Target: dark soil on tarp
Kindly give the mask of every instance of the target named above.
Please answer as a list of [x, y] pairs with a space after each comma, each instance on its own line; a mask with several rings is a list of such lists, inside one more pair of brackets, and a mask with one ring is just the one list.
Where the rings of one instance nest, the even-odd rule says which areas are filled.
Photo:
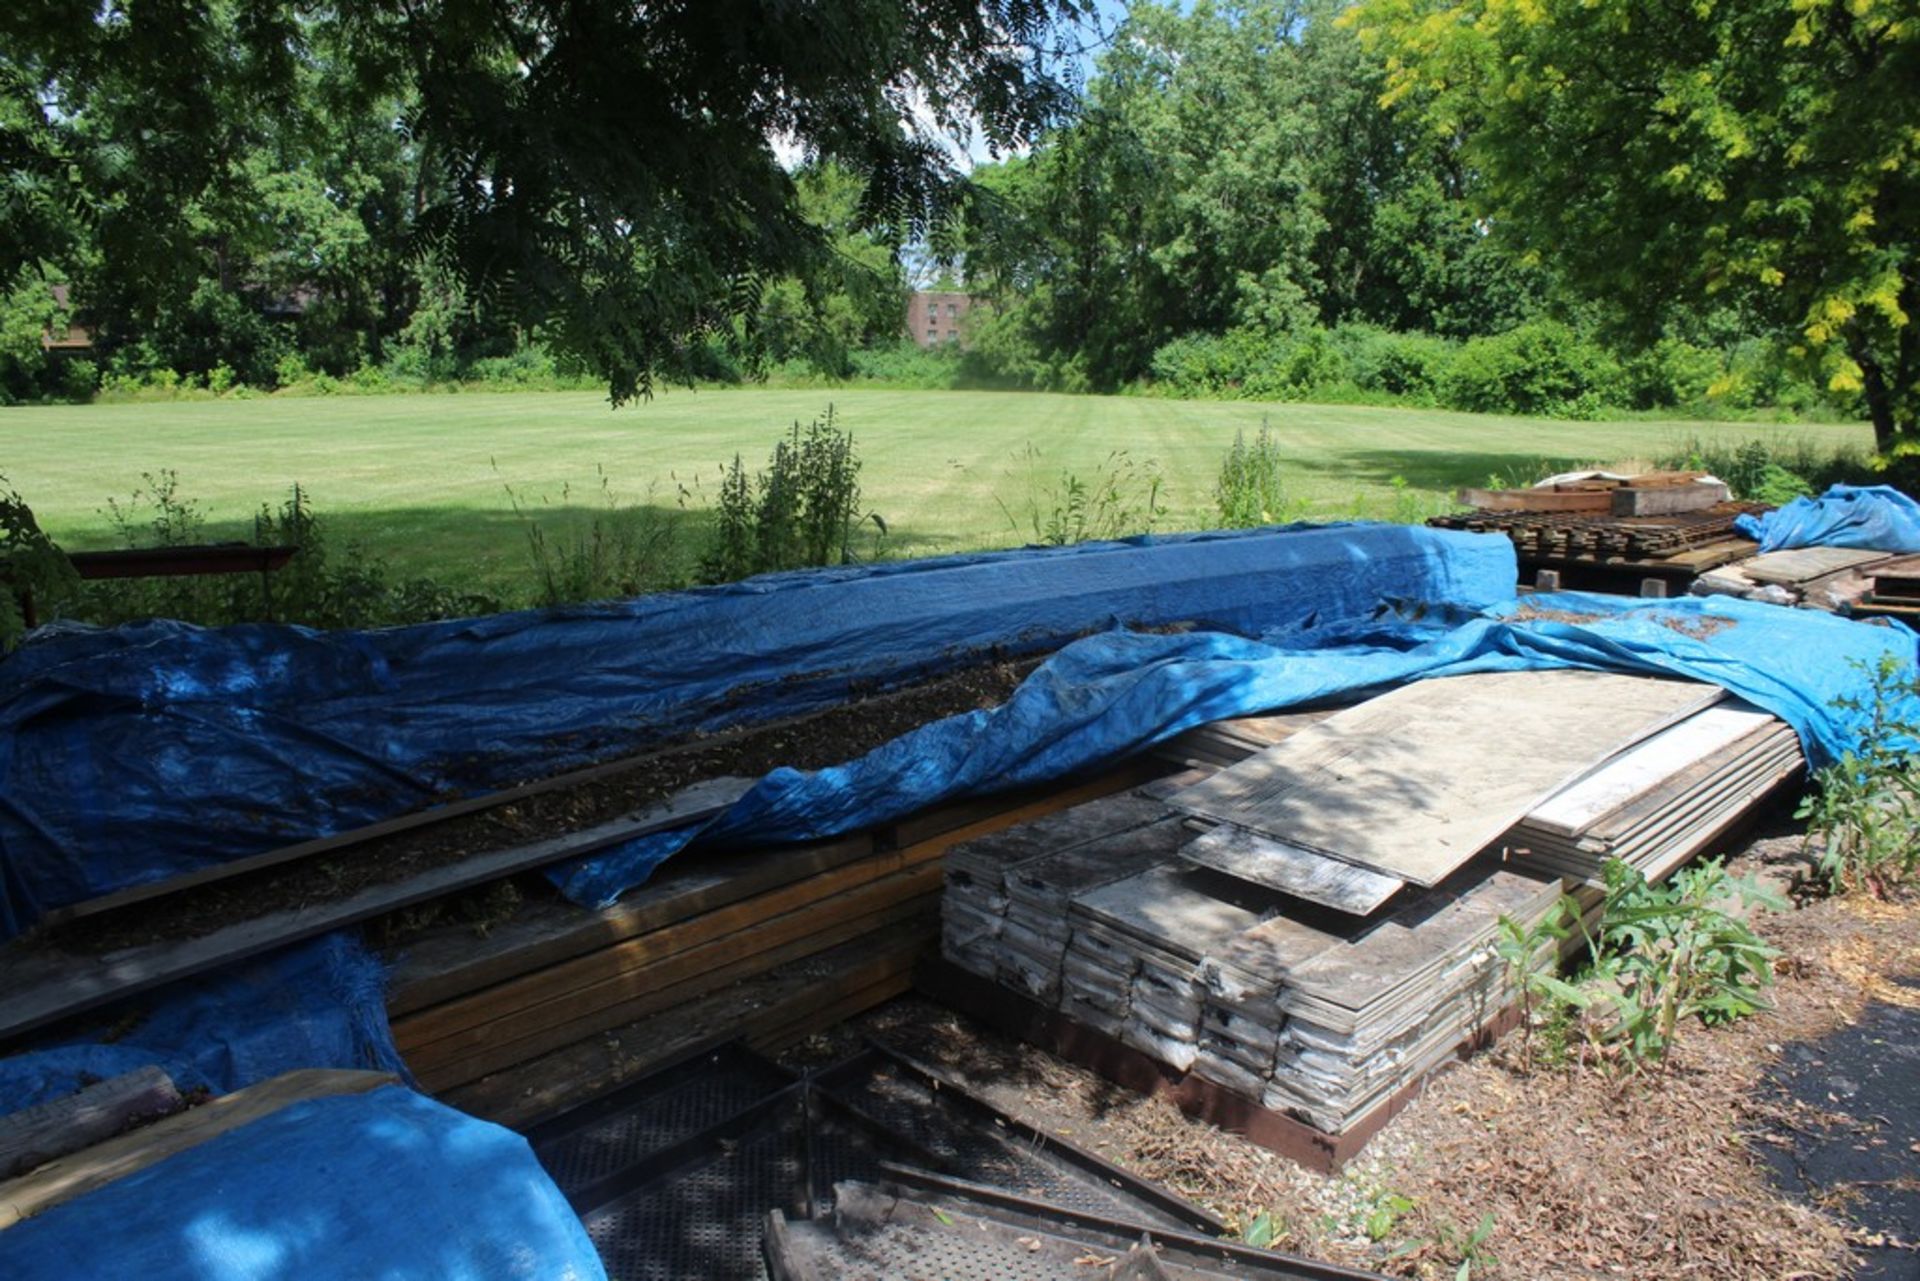
[[1000, 705], [1040, 659], [982, 664], [925, 683], [844, 703], [816, 714], [694, 740], [637, 757], [632, 768], [433, 823], [70, 922], [32, 937], [64, 951], [96, 956], [144, 944], [202, 936], [229, 925], [274, 913], [347, 898], [358, 892], [487, 853], [586, 830], [645, 809], [700, 780], [730, 777], [756, 778], [777, 767], [817, 769], [847, 762], [909, 731], [946, 717]]

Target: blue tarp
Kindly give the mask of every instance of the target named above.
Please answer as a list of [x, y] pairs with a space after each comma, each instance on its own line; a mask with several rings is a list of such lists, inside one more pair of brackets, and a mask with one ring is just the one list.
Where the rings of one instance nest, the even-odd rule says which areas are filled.
[[1276, 631], [1306, 636], [1394, 601], [1449, 601], [1476, 608], [1510, 596], [1516, 579], [1512, 547], [1502, 538], [1393, 526], [1353, 525], [1169, 537], [768, 576], [736, 585], [587, 607], [364, 632], [323, 633], [280, 625], [201, 629], [167, 622], [42, 636], [0, 664], [0, 938], [15, 934], [50, 908], [390, 817], [463, 791], [497, 787], [692, 731], [793, 714], [985, 655], [1040, 650], [1112, 625], [1187, 622], [1244, 634]]
[[579, 1219], [519, 1135], [452, 1110], [399, 1086], [297, 1103], [0, 1232], [0, 1274], [12, 1281], [73, 1281], [77, 1278], [139, 1278], [143, 1281], [604, 1281], [605, 1273]]
[[203, 1088], [220, 1095], [299, 1067], [370, 1068], [407, 1075], [393, 1044], [385, 1012], [383, 966], [351, 934], [335, 934], [168, 987], [164, 991], [100, 1013], [88, 1030], [50, 1039], [0, 1061], [0, 1115], [74, 1092], [85, 1084], [151, 1065], [162, 1067], [182, 1090]]
[[1757, 516], [1743, 514], [1735, 522], [1740, 533], [1759, 542], [1762, 553], [1804, 547], [1823, 546], [1920, 554], [1920, 502], [1888, 486], [1860, 487], [1836, 484], [1818, 498], [1800, 498], [1774, 511]]
[[[1721, 685], [1793, 725], [1814, 765], [1824, 764], [1855, 743], [1869, 713], [1835, 706], [1835, 698], [1862, 695], [1882, 654], [1913, 670], [1916, 636], [1905, 627], [1862, 624], [1821, 613], [1720, 597], [1651, 602], [1564, 592], [1507, 603], [1478, 616], [1376, 621], [1325, 629], [1318, 649], [1300, 648], [1298, 636], [1259, 641], [1218, 633], [1140, 634], [1121, 631], [1081, 640], [1048, 659], [1004, 705], [927, 725], [845, 765], [816, 771], [774, 770], [725, 813], [706, 824], [653, 836], [555, 870], [555, 879], [577, 901], [605, 903], [646, 880], [660, 863], [694, 841], [708, 848], [816, 839], [889, 821], [949, 798], [1042, 781], [1122, 756], [1200, 724], [1423, 678], [1483, 671], [1572, 667], [1681, 676]], [[1920, 702], [1898, 710], [1920, 722]]]

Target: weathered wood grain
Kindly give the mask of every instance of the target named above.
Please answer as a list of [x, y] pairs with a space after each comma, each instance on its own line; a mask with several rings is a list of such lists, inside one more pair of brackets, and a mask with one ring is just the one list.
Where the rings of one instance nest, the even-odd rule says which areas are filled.
[[1221, 771], [1172, 798], [1175, 809], [1235, 825], [1427, 887], [1438, 883], [1540, 803], [1618, 752], [1721, 699], [1724, 691], [1696, 683], [1577, 670], [1484, 673], [1416, 682], [1337, 715], [1240, 764]]

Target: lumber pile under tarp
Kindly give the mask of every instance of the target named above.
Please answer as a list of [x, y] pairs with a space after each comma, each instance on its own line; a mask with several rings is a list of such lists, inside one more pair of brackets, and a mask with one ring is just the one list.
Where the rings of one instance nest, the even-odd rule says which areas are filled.
[[[1504, 967], [1490, 948], [1503, 916], [1534, 923], [1569, 889], [1591, 909], [1603, 860], [1620, 856], [1656, 880], [1704, 850], [1800, 766], [1798, 743], [1782, 723], [1707, 686], [1595, 673], [1535, 672], [1423, 681], [1326, 718], [1210, 775], [1205, 768], [954, 847], [948, 859], [942, 921], [945, 960], [1105, 1041], [1333, 1136], [1365, 1130], [1434, 1067], [1508, 1007]], [[1227, 725], [1205, 742], [1221, 758], [1242, 735]], [[1388, 882], [1358, 891], [1354, 875]], [[1213, 826], [1223, 816], [1259, 826]], [[1373, 906], [1340, 911], [1342, 898]]]
[[[672, 1053], [716, 1037], [776, 1046], [905, 991], [914, 961], [935, 939], [943, 855], [951, 845], [1138, 784], [1163, 767], [1142, 761], [1077, 785], [977, 799], [938, 809], [886, 828], [801, 847], [688, 859], [610, 909], [592, 913], [557, 900], [530, 905], [480, 939], [468, 928], [449, 926], [411, 944], [397, 965], [387, 1001], [396, 1045], [423, 1087], [491, 1119], [523, 1120], [532, 1115], [524, 1100], [557, 1107]], [[611, 1057], [600, 1052], [615, 1038], [640, 1048]], [[803, 984], [782, 985], [786, 973], [803, 973]]]

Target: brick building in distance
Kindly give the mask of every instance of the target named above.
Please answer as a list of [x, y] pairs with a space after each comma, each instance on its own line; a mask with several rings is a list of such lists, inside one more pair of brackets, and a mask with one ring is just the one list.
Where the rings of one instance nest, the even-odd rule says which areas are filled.
[[922, 348], [933, 348], [949, 343], [963, 343], [962, 323], [970, 308], [969, 294], [957, 291], [915, 291], [910, 295], [907, 312], [908, 335]]

